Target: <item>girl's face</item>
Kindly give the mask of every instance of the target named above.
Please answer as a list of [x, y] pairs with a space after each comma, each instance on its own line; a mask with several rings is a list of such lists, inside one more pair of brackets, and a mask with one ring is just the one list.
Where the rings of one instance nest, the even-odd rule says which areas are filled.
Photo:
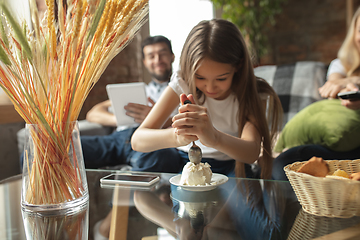
[[360, 53], [360, 17], [358, 17], [356, 21], [355, 27], [354, 42], [359, 53]]
[[198, 89], [204, 93], [206, 97], [213, 98], [217, 100], [222, 100], [226, 98], [230, 95], [231, 91], [231, 85], [234, 74], [236, 71], [235, 67], [229, 64], [219, 63], [205, 57], [201, 62], [199, 67], [195, 74], [195, 84]]

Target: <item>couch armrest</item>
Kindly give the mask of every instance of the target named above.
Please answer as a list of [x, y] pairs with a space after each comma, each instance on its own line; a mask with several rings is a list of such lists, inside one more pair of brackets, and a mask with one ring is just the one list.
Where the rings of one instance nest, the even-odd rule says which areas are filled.
[[80, 120], [78, 121], [79, 125], [80, 136], [87, 135], [107, 135], [113, 132], [115, 128], [111, 127], [104, 126], [100, 124], [89, 122], [86, 120]]

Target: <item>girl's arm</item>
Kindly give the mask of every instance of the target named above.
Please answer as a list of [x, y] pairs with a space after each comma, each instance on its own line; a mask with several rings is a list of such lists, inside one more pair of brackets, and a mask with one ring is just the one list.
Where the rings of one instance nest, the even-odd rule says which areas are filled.
[[179, 103], [179, 96], [174, 92], [172, 88], [168, 86], [162, 94], [160, 98], [150, 111], [148, 115], [139, 127], [134, 133], [131, 139], [132, 148], [136, 151], [144, 152], [148, 152], [153, 151], [160, 149], [176, 147], [180, 146], [175, 133], [175, 129], [171, 128], [161, 129], [168, 119], [174, 109], [178, 107]]
[[222, 132], [218, 132], [217, 142], [216, 140], [213, 147], [222, 152], [226, 154], [235, 160], [242, 161], [240, 162], [251, 164], [255, 162], [258, 158], [260, 153], [261, 147], [261, 139], [259, 133], [253, 124], [249, 122], [247, 122], [244, 127], [241, 138], [235, 137]]
[[258, 159], [261, 147], [261, 138], [259, 133], [253, 124], [249, 120], [245, 125], [241, 137], [235, 137], [220, 131], [216, 129], [213, 125], [205, 107], [192, 104], [187, 104], [178, 109], [180, 113], [173, 117], [173, 126], [176, 130], [175, 133], [181, 136], [193, 137], [197, 138], [206, 146], [216, 149], [234, 159], [246, 163], [252, 163]]

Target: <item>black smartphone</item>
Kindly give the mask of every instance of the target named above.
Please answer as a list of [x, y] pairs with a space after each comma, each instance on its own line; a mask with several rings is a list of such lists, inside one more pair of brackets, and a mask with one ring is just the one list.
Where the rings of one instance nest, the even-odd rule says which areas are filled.
[[350, 91], [346, 92], [342, 92], [337, 94], [338, 97], [342, 99], [351, 100], [360, 100], [360, 91]]
[[129, 174], [123, 173], [114, 173], [100, 179], [100, 182], [104, 184], [119, 184], [145, 186], [149, 186], [159, 181], [160, 177], [156, 175]]

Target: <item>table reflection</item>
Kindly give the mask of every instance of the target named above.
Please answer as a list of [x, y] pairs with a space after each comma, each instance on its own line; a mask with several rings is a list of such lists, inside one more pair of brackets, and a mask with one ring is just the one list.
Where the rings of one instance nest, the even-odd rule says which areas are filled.
[[106, 234], [109, 239], [137, 239], [141, 240], [154, 239], [165, 231], [164, 236], [170, 234], [176, 239], [218, 239], [222, 240], [235, 239], [277, 239], [360, 239], [360, 217], [355, 217], [343, 219], [337, 218], [319, 217], [302, 211], [295, 194], [288, 182], [229, 178], [228, 182], [211, 191], [197, 192], [190, 192], [169, 184], [169, 179], [175, 175], [161, 173], [161, 181], [156, 185], [148, 187], [125, 186], [121, 187], [107, 186], [100, 185], [100, 179], [112, 172], [106, 171], [95, 171], [87, 170], [87, 177], [90, 196], [89, 205], [82, 209], [68, 209], [72, 212], [31, 213], [22, 211], [20, 202], [21, 194], [21, 175], [0, 182], [0, 239], [12, 240], [25, 239], [85, 239], [94, 240], [96, 231], [95, 225], [100, 222], [105, 223]]
[[291, 190], [290, 185], [286, 184], [281, 185], [271, 181], [263, 181], [239, 179], [230, 179], [227, 183], [211, 191], [197, 192], [188, 191], [172, 185], [170, 196], [172, 200], [172, 204], [167, 204], [163, 201], [153, 192], [137, 191], [134, 194], [134, 203], [138, 210], [142, 215], [165, 229], [173, 236], [180, 239], [286, 239], [300, 206], [295, 196], [287, 194]]
[[88, 222], [89, 214], [89, 207], [88, 203], [82, 206], [64, 211], [55, 211], [41, 212], [29, 211], [22, 209], [22, 214], [26, 237], [27, 240], [49, 239], [56, 240], [87, 240], [88, 236], [89, 220]]
[[213, 190], [201, 192], [197, 192], [187, 191], [172, 185], [171, 194], [171, 198], [174, 205], [173, 211], [175, 212], [180, 219], [188, 219], [193, 230], [194, 234], [200, 233], [201, 234], [206, 226], [211, 223], [213, 219], [217, 214], [223, 204], [224, 204], [221, 197], [221, 190], [217, 188]]
[[[358, 216], [353, 217], [349, 218], [334, 218], [321, 216], [317, 216], [306, 212], [302, 209], [301, 209], [298, 214], [290, 232], [288, 239], [290, 240], [294, 240], [321, 239], [360, 239], [360, 217]], [[328, 235], [325, 238], [324, 235]]]

